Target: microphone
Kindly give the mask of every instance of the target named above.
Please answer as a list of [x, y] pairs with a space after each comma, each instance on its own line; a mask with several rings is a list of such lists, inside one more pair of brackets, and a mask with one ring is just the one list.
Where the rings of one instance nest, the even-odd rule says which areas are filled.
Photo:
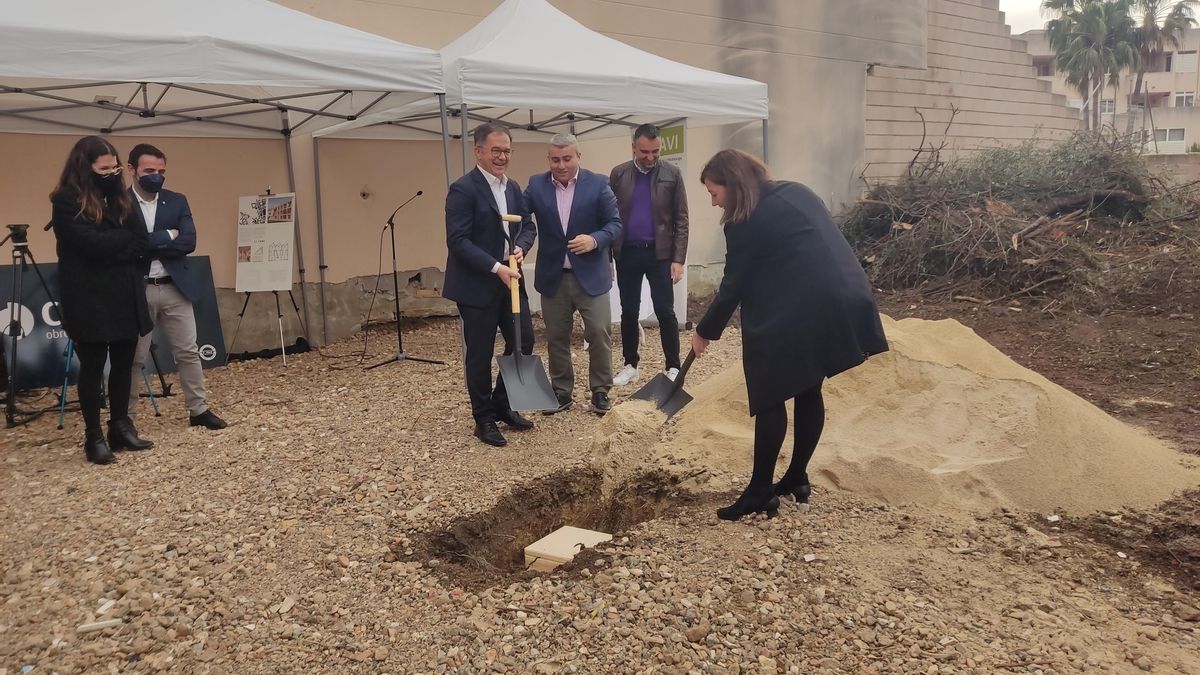
[[53, 220], [51, 220], [44, 226], [43, 231], [49, 231], [52, 229], [53, 225]]
[[399, 210], [415, 199], [423, 194], [423, 190], [418, 190], [415, 194], [395, 209], [387, 221], [388, 226], [394, 227], [394, 223], [393, 221], [394, 217]]

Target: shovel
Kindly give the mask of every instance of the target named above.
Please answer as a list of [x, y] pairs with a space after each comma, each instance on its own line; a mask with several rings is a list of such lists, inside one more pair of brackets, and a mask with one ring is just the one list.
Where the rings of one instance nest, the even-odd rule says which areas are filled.
[[686, 375], [695, 358], [695, 351], [690, 351], [674, 380], [670, 379], [665, 373], [659, 373], [640, 389], [631, 395], [630, 399], [653, 401], [658, 409], [666, 413], [668, 419], [693, 400], [693, 397], [683, 390], [683, 386]]
[[[510, 408], [517, 412], [558, 410], [559, 403], [540, 357], [522, 354], [520, 345], [522, 344], [520, 310], [519, 279], [513, 278], [510, 286], [514, 333], [513, 353], [509, 355], [499, 355], [497, 359], [508, 397]], [[517, 273], [518, 267], [515, 255], [509, 255], [509, 268]], [[520, 222], [520, 215], [505, 215], [501, 217], [507, 222]]]

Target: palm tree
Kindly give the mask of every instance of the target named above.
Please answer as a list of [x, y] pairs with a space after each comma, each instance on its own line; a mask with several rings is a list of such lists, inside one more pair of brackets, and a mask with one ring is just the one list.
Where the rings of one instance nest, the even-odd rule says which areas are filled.
[[1140, 53], [1135, 83], [1131, 99], [1146, 104], [1142, 89], [1147, 66], [1165, 52], [1167, 44], [1178, 49], [1180, 37], [1186, 30], [1196, 24], [1192, 6], [1197, 4], [1197, 0], [1179, 0], [1172, 2], [1165, 0], [1134, 0], [1132, 7], [1134, 14], [1141, 17], [1141, 24], [1136, 30], [1134, 43]]
[[1068, 84], [1078, 87], [1083, 97], [1085, 118], [1089, 120], [1089, 128], [1096, 129], [1100, 127], [1100, 113], [1094, 92], [1108, 86], [1118, 87], [1121, 70], [1139, 65], [1139, 51], [1135, 48], [1134, 25], [1130, 12], [1133, 0], [1044, 0], [1042, 9], [1058, 15], [1047, 23], [1047, 34], [1051, 47], [1055, 50], [1057, 67], [1065, 74]]

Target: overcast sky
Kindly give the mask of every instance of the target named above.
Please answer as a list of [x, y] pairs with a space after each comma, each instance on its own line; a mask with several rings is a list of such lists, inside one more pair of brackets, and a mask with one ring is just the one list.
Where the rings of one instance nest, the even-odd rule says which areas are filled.
[[999, 9], [1006, 13], [1006, 22], [1011, 27], [1013, 36], [1032, 29], [1040, 29], [1044, 27], [1045, 20], [1040, 11], [1041, 0], [999, 0]]

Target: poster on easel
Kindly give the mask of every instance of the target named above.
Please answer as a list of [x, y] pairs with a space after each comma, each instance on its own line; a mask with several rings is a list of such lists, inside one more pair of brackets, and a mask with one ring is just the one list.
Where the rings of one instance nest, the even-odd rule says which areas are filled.
[[295, 193], [282, 193], [239, 197], [236, 276], [235, 285], [237, 292], [282, 291], [290, 290], [292, 286], [294, 262], [293, 256], [295, 225]]

